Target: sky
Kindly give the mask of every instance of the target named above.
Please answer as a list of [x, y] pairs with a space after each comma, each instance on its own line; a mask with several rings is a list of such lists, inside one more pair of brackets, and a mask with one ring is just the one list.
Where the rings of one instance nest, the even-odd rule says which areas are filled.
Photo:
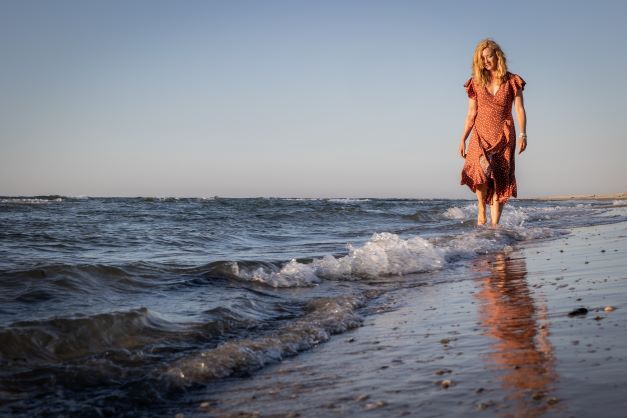
[[516, 161], [519, 197], [627, 192], [627, 3], [620, 1], [539, 1], [511, 2], [451, 1], [301, 1], [246, 0], [168, 1], [0, 0], [0, 195], [139, 196], [474, 198], [469, 188], [459, 185], [463, 161], [457, 153], [468, 101], [463, 85], [469, 77], [473, 49], [482, 38], [496, 39], [506, 53], [509, 70], [526, 79], [525, 100], [528, 122], [528, 148]]

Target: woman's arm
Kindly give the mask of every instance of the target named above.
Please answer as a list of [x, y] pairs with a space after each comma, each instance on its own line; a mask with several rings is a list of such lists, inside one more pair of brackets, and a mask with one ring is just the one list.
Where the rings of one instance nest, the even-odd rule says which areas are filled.
[[477, 103], [475, 98], [469, 98], [467, 115], [465, 121], [464, 130], [461, 139], [459, 147], [459, 152], [462, 158], [466, 158], [465, 142], [472, 129], [474, 125], [475, 119], [477, 112]]
[[520, 89], [514, 100], [514, 105], [520, 130], [520, 133], [525, 135], [519, 136], [519, 154], [523, 152], [527, 148], [526, 127], [526, 112], [524, 106], [523, 92]]

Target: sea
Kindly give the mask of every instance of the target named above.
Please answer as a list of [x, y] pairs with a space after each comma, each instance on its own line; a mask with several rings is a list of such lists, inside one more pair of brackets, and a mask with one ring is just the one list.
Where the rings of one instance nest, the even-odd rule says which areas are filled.
[[361, 325], [368, 315], [386, 315], [380, 304], [386, 292], [404, 287], [432, 285], [436, 280], [450, 280], [458, 275], [438, 274], [457, 270], [462, 277], [465, 268], [480, 255], [510, 251], [537, 241], [563, 237], [578, 227], [627, 221], [624, 201], [577, 201], [513, 200], [505, 206], [500, 227], [476, 226], [476, 203], [469, 200], [340, 198], [164, 198], [152, 197], [118, 198], [38, 196], [34, 197], [0, 197], [0, 416], [172, 416], [185, 399], [216, 381], [239, 380]]

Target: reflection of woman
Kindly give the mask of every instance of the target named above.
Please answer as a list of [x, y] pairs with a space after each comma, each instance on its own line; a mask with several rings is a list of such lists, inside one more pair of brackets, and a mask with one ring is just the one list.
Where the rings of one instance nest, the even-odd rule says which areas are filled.
[[533, 416], [543, 411], [548, 404], [536, 401], [546, 396], [556, 378], [553, 366], [553, 349], [548, 339], [548, 329], [546, 325], [541, 326], [539, 322], [546, 319], [545, 307], [537, 307], [526, 282], [526, 269], [525, 260], [521, 258], [511, 260], [503, 254], [497, 254], [492, 269], [492, 275], [486, 278], [478, 295], [481, 303], [480, 318], [487, 335], [495, 339], [491, 352], [487, 355], [490, 365], [504, 371], [502, 382], [504, 389], [509, 393], [508, 398], [515, 402], [516, 416]]
[[[499, 222], [503, 206], [511, 196], [516, 197], [517, 193], [514, 158], [516, 137], [511, 108], [514, 103], [520, 131], [519, 153], [526, 149], [526, 116], [523, 99], [524, 80], [520, 76], [508, 72], [504, 53], [496, 42], [486, 39], [479, 43], [474, 52], [472, 68], [472, 76], [465, 85], [469, 99], [468, 110], [459, 150], [460, 154], [465, 161], [460, 184], [467, 184], [476, 195], [478, 202], [478, 216], [477, 223], [481, 225], [486, 223], [485, 204], [489, 201], [491, 208], [491, 223], [496, 226]], [[466, 140], [472, 129], [473, 132], [466, 150]]]

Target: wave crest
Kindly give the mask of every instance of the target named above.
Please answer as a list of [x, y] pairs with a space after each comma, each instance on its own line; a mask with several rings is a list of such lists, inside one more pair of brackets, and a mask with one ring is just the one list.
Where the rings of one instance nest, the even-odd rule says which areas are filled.
[[444, 261], [444, 255], [443, 251], [433, 246], [429, 241], [417, 236], [404, 240], [395, 234], [384, 232], [374, 234], [368, 242], [358, 248], [348, 244], [349, 253], [345, 256], [337, 258], [329, 255], [316, 259], [309, 263], [301, 263], [294, 259], [280, 267], [267, 264], [250, 268], [245, 267], [236, 262], [231, 263], [232, 273], [238, 278], [275, 287], [296, 287], [317, 285], [322, 278], [331, 279], [350, 279], [369, 278], [432, 271], [442, 268]]
[[349, 254], [337, 259], [331, 256], [326, 256], [313, 262], [316, 272], [323, 277], [330, 278], [345, 278], [356, 277], [371, 278], [383, 276], [408, 274], [435, 270], [442, 267], [444, 260], [442, 252], [426, 240], [418, 236], [405, 240], [394, 234], [386, 232], [373, 234], [372, 239], [362, 246], [355, 248], [349, 244]]
[[249, 372], [260, 368], [269, 363], [280, 361], [285, 357], [294, 355], [329, 339], [332, 334], [336, 334], [359, 326], [362, 322], [362, 318], [355, 310], [363, 304], [362, 298], [347, 296], [315, 299], [308, 303], [307, 309], [308, 313], [300, 319], [285, 326], [268, 336], [250, 339], [228, 341], [215, 348], [181, 358], [163, 370], [163, 375], [169, 378], [174, 383], [181, 386], [186, 386], [232, 375], [232, 374]]

